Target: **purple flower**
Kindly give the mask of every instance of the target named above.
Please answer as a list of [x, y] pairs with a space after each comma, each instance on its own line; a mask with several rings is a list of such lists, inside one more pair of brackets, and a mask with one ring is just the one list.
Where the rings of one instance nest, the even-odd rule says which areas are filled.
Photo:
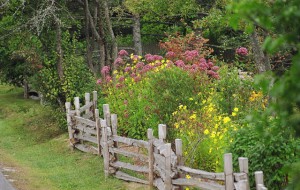
[[111, 82], [112, 81], [112, 77], [110, 76], [106, 76], [106, 82]]
[[139, 62], [138, 64], [137, 62], [136, 68], [138, 69], [142, 69], [144, 67], [144, 63], [143, 62]]
[[166, 57], [168, 58], [172, 58], [176, 56], [176, 54], [174, 52], [170, 51], [166, 53]]
[[209, 68], [211, 68], [215, 65], [210, 61], [206, 64], [208, 64]]
[[130, 72], [131, 71], [131, 67], [127, 67], [123, 70], [126, 72]]
[[211, 68], [214, 72], [215, 71], [219, 70], [219, 67], [218, 66], [214, 66]]
[[123, 77], [122, 75], [119, 79], [119, 82], [123, 82], [125, 79], [124, 75]]
[[185, 63], [181, 60], [177, 60], [175, 63], [176, 66], [179, 67], [184, 67], [185, 65]]
[[109, 74], [110, 68], [109, 66], [104, 66], [101, 70], [101, 74], [105, 76], [107, 74]]
[[125, 50], [120, 50], [118, 54], [119, 56], [123, 57], [124, 56], [128, 56], [128, 52]]
[[163, 60], [163, 57], [158, 55], [155, 55], [153, 56], [154, 60], [158, 60], [159, 61]]
[[247, 48], [243, 47], [238, 48], [236, 50], [236, 54], [237, 54], [241, 56], [247, 56], [248, 55], [248, 51]]
[[147, 62], [151, 62], [155, 61], [154, 56], [150, 54], [146, 54], [145, 57], [145, 58]]
[[118, 57], [114, 62], [115, 65], [120, 65], [124, 64], [124, 62], [122, 58]]
[[98, 79], [96, 83], [100, 85], [101, 83], [102, 85], [102, 80], [100, 79]]

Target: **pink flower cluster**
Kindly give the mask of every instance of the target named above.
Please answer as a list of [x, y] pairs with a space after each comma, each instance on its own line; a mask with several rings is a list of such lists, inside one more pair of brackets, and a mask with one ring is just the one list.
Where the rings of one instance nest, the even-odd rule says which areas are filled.
[[247, 56], [248, 55], [248, 51], [247, 48], [243, 47], [238, 48], [236, 50], [236, 54], [237, 54], [241, 56]]
[[[135, 55], [130, 59], [127, 52], [125, 50], [121, 50], [118, 54], [118, 58], [114, 62], [119, 70], [121, 70], [124, 72], [124, 76], [120, 76], [117, 80], [116, 88], [120, 88], [124, 86], [125, 77], [129, 77], [133, 79], [133, 81], [138, 82], [141, 80], [144, 74], [161, 66], [162, 64], [163, 57], [158, 55], [146, 54], [145, 57], [145, 62], [142, 62], [139, 57]], [[169, 67], [175, 66], [189, 72], [197, 75], [197, 72], [203, 72], [212, 78], [219, 79], [219, 75], [217, 72], [219, 69], [219, 67], [214, 65], [212, 61], [204, 59], [199, 57], [198, 51], [194, 50], [190, 51], [185, 51], [185, 60], [176, 60], [176, 56], [174, 52], [169, 52], [165, 55], [172, 60], [167, 61], [166, 66]], [[113, 78], [109, 75], [110, 71], [110, 66], [104, 66], [101, 71], [102, 76], [105, 80], [106, 83], [111, 82]], [[130, 60], [136, 66], [128, 66]], [[104, 84], [100, 78], [97, 82], [97, 84]], [[133, 61], [140, 61], [137, 63]]]

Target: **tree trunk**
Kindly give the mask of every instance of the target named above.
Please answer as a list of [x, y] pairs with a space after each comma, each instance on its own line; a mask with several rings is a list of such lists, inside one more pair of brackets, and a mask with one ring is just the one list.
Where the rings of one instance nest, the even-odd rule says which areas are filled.
[[271, 67], [269, 59], [267, 55], [265, 55], [260, 46], [256, 30], [254, 28], [254, 30], [250, 37], [252, 43], [252, 47], [254, 55], [254, 59], [256, 63], [256, 67], [257, 67], [259, 73], [261, 73], [265, 72], [272, 69], [271, 68]]
[[142, 43], [141, 38], [140, 23], [140, 19], [139, 15], [133, 15], [133, 37], [135, 53], [138, 55], [142, 55]]
[[108, 5], [107, 0], [103, 0], [104, 14], [106, 23], [110, 38], [111, 38], [111, 54], [109, 62], [110, 62], [112, 70], [114, 70], [114, 65], [113, 63], [114, 61], [117, 57], [118, 49], [117, 44], [114, 33], [113, 31], [111, 22], [109, 14], [109, 9]]
[[62, 42], [61, 35], [62, 37], [61, 27], [61, 23], [59, 19], [57, 19], [55, 20], [56, 28], [56, 42], [57, 64], [57, 70], [59, 77], [59, 78], [62, 82], [64, 77], [63, 70], [63, 55], [62, 46]]
[[[86, 54], [87, 64], [89, 68], [94, 74], [95, 76], [96, 74], [94, 68], [94, 66], [92, 60], [92, 53], [93, 49], [90, 42], [90, 29], [89, 31], [90, 27], [88, 26], [90, 26], [89, 22], [90, 22], [87, 9], [89, 8], [87, 3], [85, 0], [84, 4], [85, 10], [85, 27], [86, 43]], [[91, 22], [93, 22], [92, 20]]]

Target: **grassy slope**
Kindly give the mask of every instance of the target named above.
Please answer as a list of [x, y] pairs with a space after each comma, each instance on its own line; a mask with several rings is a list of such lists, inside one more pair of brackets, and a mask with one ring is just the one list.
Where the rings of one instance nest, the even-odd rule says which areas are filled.
[[54, 190], [68, 190], [66, 189], [78, 190], [85, 189], [89, 190], [96, 189], [126, 189], [123, 182], [113, 178], [104, 180], [103, 161], [96, 156], [82, 153], [78, 151], [72, 151], [68, 148], [67, 135], [58, 130], [53, 119], [49, 115], [46, 108], [41, 107], [38, 102], [22, 99], [22, 92], [18, 89], [6, 86], [0, 85], [0, 163], [17, 168], [17, 172], [15, 172], [14, 177], [18, 181], [14, 184], [18, 189], [31, 190], [41, 190], [45, 189]]

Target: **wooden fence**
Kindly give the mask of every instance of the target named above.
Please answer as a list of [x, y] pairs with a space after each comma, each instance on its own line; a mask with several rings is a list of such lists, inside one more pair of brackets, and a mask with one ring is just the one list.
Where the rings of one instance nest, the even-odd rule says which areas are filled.
[[[165, 124], [158, 124], [158, 138], [154, 137], [152, 128], [147, 130], [147, 140], [140, 140], [119, 136], [117, 133], [118, 123], [116, 114], [111, 114], [107, 103], [103, 105], [103, 118], [100, 118], [97, 106], [97, 92], [93, 91], [93, 99], [91, 102], [89, 93], [85, 93], [85, 100], [81, 108], [78, 96], [74, 98], [74, 110], [71, 109], [71, 103], [67, 101], [66, 106], [67, 119], [70, 142], [71, 146], [85, 152], [89, 152], [103, 156], [105, 176], [113, 175], [120, 179], [149, 185], [150, 188], [155, 187], [160, 190], [182, 189], [184, 187], [198, 187], [204, 190], [249, 190], [248, 167], [248, 159], [243, 157], [238, 158], [240, 172], [233, 172], [232, 153], [224, 154], [224, 172], [216, 173], [195, 169], [183, 165], [182, 143], [181, 139], [176, 139], [174, 151], [172, 150], [171, 143], [166, 143], [167, 132]], [[255, 172], [256, 190], [267, 190], [263, 183], [263, 171]], [[124, 157], [133, 159], [133, 161], [129, 159], [124, 159]]]

